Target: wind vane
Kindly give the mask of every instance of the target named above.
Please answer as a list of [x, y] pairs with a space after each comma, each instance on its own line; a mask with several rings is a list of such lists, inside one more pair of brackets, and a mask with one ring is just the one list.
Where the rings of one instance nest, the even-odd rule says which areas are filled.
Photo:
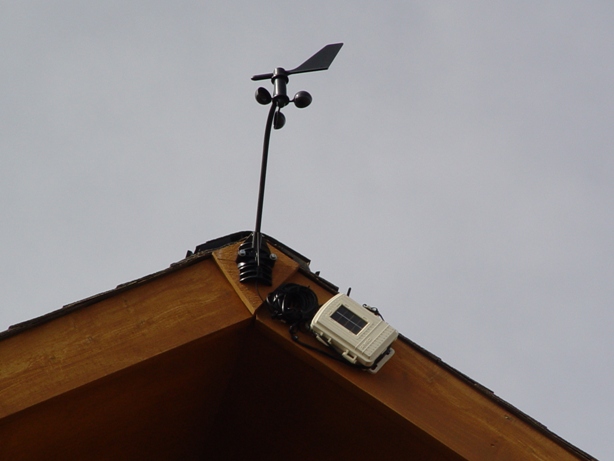
[[276, 255], [272, 254], [261, 236], [261, 226], [269, 144], [271, 128], [280, 129], [285, 125], [285, 116], [280, 110], [291, 102], [298, 108], [304, 108], [310, 105], [312, 101], [311, 95], [306, 91], [298, 91], [291, 101], [287, 95], [286, 85], [289, 81], [289, 75], [316, 71], [327, 70], [343, 45], [343, 43], [327, 45], [299, 66], [291, 70], [286, 70], [281, 67], [276, 67], [273, 73], [254, 75], [251, 79], [255, 81], [270, 79], [274, 87], [272, 96], [267, 89], [260, 87], [256, 90], [255, 97], [258, 103], [265, 105], [271, 104], [266, 124], [264, 138], [257, 213], [255, 231], [240, 247], [236, 261], [239, 271], [239, 278], [242, 283], [253, 281], [267, 285], [272, 285], [272, 269], [276, 259]]

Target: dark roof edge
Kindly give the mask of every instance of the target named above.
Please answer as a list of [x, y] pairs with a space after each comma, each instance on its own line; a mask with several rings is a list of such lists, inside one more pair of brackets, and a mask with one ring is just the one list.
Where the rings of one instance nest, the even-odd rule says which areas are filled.
[[[222, 237], [211, 240], [197, 246], [194, 251], [188, 251], [187, 256], [221, 248], [228, 245], [242, 241], [253, 235], [253, 231], [241, 231]], [[265, 241], [282, 251], [296, 262], [298, 263], [301, 268], [309, 271], [310, 260], [303, 255], [277, 240], [265, 234], [261, 234], [265, 239]]]
[[572, 444], [549, 429], [544, 425], [505, 400], [498, 396], [491, 390], [477, 382], [468, 376], [443, 361], [442, 359], [401, 334], [399, 334], [399, 339], [421, 354], [475, 389], [480, 393], [519, 419], [533, 427], [538, 431], [564, 448], [571, 453], [587, 461], [598, 461], [594, 457]]
[[[197, 246], [194, 252], [188, 251], [185, 258], [172, 264], [167, 268], [149, 275], [119, 285], [115, 288], [66, 305], [59, 309], [52, 311], [41, 316], [12, 325], [5, 331], [0, 332], [0, 341], [18, 334], [24, 331], [46, 323], [77, 310], [81, 309], [154, 279], [188, 266], [210, 257], [213, 252], [219, 249], [239, 242], [252, 235], [252, 231], [242, 231], [211, 240]], [[334, 292], [339, 291], [336, 286], [315, 274], [311, 272], [309, 268], [310, 260], [296, 251], [273, 238], [265, 235], [266, 241], [287, 255], [299, 264], [299, 268], [303, 273]]]
[[[339, 289], [336, 285], [319, 276], [319, 272], [315, 273], [311, 271], [310, 266], [311, 260], [278, 240], [265, 234], [262, 234], [265, 239], [265, 241], [289, 257], [299, 265], [299, 271], [304, 275], [318, 283], [324, 286], [330, 291], [334, 293], [338, 293]], [[220, 238], [211, 240], [197, 246], [194, 251], [187, 251], [187, 257], [194, 255], [213, 250], [245, 240], [253, 235], [252, 231], [237, 232]]]
[[9, 326], [7, 330], [0, 332], [0, 341], [18, 334], [24, 331], [51, 321], [57, 318], [68, 314], [76, 310], [81, 309], [108, 298], [134, 287], [145, 283], [149, 281], [180, 269], [191, 265], [210, 257], [213, 251], [235, 242], [226, 239], [236, 234], [232, 234], [229, 236], [214, 240], [219, 242], [219, 246], [210, 248], [197, 254], [189, 252], [189, 256], [172, 264], [167, 268], [126, 283], [119, 284], [116, 288], [112, 289], [66, 305], [61, 308], [32, 319]]

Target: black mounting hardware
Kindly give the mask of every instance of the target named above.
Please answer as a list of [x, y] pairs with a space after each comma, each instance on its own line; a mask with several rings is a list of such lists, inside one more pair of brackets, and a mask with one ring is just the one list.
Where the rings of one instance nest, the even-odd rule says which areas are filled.
[[285, 116], [280, 110], [291, 102], [298, 108], [304, 108], [310, 105], [312, 101], [311, 95], [305, 91], [298, 91], [291, 101], [287, 95], [288, 76], [293, 74], [317, 71], [327, 70], [343, 45], [343, 43], [327, 45], [298, 67], [288, 71], [280, 67], [275, 68], [274, 73], [254, 75], [251, 79], [255, 81], [270, 79], [274, 86], [273, 95], [262, 86], [257, 89], [255, 95], [257, 102], [263, 105], [271, 104], [266, 124], [264, 137], [256, 225], [254, 233], [241, 245], [236, 261], [239, 269], [241, 283], [253, 281], [267, 285], [272, 285], [272, 270], [276, 257], [270, 251], [261, 234], [261, 225], [269, 145], [271, 128], [280, 129], [285, 125]]
[[254, 234], [241, 244], [238, 251], [238, 255], [236, 260], [239, 271], [239, 278], [240, 282], [256, 281], [269, 286], [272, 284], [272, 272], [277, 256], [269, 250], [268, 245], [263, 241], [262, 234], [258, 235], [259, 240], [258, 244], [254, 245], [253, 237], [256, 235]]

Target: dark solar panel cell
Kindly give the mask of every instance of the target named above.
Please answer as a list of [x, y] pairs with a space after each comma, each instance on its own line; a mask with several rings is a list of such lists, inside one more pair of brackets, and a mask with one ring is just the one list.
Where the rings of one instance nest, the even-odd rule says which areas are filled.
[[358, 334], [364, 327], [367, 323], [366, 321], [354, 313], [342, 304], [331, 316], [331, 318], [343, 326], [347, 329], [354, 334]]

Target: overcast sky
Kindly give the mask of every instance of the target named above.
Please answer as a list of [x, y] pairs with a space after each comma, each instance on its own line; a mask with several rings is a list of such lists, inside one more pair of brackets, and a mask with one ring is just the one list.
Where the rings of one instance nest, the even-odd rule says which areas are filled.
[[252, 95], [261, 82], [250, 82], [251, 75], [297, 66], [327, 43], [345, 42], [329, 71], [291, 76], [288, 91], [308, 90], [315, 100], [308, 109], [286, 108], [287, 126], [273, 133], [262, 230], [310, 258], [312, 267], [359, 302], [377, 306], [387, 320], [402, 333], [592, 455], [603, 460], [614, 457], [614, 334], [614, 26], [614, 3], [557, 1], [302, 1], [0, 1], [0, 210], [2, 217], [0, 255], [0, 329], [167, 267], [201, 242], [254, 226], [263, 131], [268, 108], [258, 105]]

